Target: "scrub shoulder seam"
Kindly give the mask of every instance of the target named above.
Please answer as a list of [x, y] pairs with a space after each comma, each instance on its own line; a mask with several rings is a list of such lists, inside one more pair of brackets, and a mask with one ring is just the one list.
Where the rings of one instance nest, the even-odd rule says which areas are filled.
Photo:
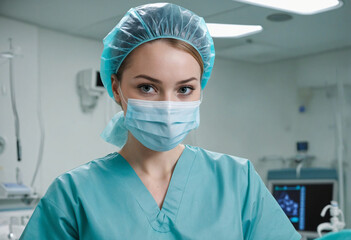
[[[57, 206], [56, 205], [53, 201], [47, 198], [43, 198], [42, 201], [45, 201], [50, 205], [56, 209], [63, 215], [68, 219], [72, 220], [70, 216], [63, 210]], [[41, 207], [40, 205], [39, 207]]]

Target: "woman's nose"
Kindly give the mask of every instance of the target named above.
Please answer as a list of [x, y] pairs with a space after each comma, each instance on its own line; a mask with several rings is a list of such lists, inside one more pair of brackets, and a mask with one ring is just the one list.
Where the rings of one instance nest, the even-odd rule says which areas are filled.
[[164, 92], [161, 96], [160, 102], [161, 101], [177, 101], [177, 97], [174, 93], [170, 92]]

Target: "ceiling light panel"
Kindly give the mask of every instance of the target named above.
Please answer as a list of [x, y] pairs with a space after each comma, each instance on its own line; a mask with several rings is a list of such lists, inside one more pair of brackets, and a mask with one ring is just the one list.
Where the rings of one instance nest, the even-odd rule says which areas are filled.
[[316, 14], [322, 12], [331, 10], [342, 6], [343, 4], [341, 0], [236, 0], [234, 1], [265, 7], [285, 11], [305, 15], [309, 15]]
[[225, 24], [207, 23], [207, 26], [212, 37], [217, 38], [238, 38], [250, 35], [255, 34], [262, 31], [263, 30], [262, 26], [258, 25], [243, 25], [229, 24]]

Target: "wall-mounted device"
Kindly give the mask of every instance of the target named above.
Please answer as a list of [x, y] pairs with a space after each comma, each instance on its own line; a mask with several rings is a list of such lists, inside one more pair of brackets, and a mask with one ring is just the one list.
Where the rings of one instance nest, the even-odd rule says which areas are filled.
[[78, 93], [80, 97], [80, 104], [83, 112], [91, 112], [95, 107], [97, 103], [98, 98], [105, 92], [105, 89], [101, 80], [100, 76], [100, 72], [94, 69], [90, 68], [91, 69], [86, 69], [79, 72], [78, 71], [77, 78], [77, 87]]

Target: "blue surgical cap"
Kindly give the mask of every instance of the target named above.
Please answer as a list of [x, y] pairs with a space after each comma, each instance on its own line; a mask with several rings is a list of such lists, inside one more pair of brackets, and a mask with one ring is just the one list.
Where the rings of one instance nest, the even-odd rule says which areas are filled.
[[116, 73], [124, 60], [131, 51], [143, 43], [162, 38], [170, 38], [182, 40], [195, 48], [201, 56], [204, 64], [204, 71], [201, 80], [201, 85], [202, 89], [206, 86], [211, 74], [215, 57], [215, 53], [213, 40], [209, 33], [205, 22], [203, 18], [186, 9], [174, 4], [166, 3], [155, 3], [140, 6], [129, 10], [121, 20], [103, 40], [104, 47], [101, 58], [100, 74], [102, 81], [110, 96], [113, 98], [113, 94], [111, 86], [111, 75]]

